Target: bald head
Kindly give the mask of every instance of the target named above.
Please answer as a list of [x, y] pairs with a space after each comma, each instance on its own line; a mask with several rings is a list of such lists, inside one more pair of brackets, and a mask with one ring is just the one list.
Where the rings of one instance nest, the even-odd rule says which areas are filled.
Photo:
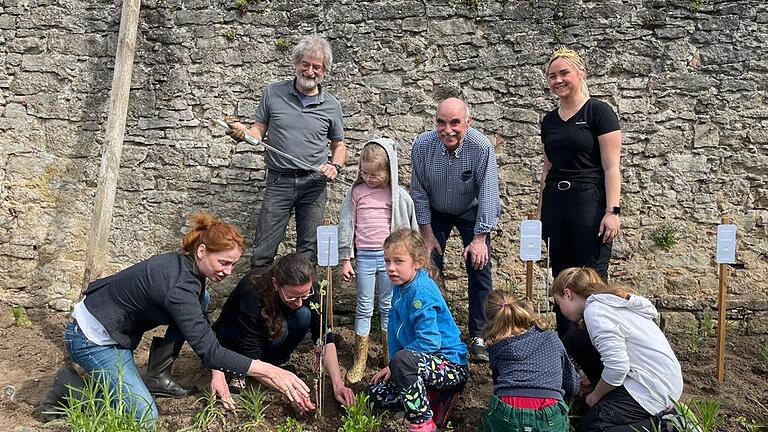
[[455, 150], [463, 139], [471, 121], [469, 114], [469, 109], [466, 103], [460, 99], [456, 98], [448, 98], [439, 103], [435, 115], [435, 119], [438, 136], [448, 150], [451, 151]]

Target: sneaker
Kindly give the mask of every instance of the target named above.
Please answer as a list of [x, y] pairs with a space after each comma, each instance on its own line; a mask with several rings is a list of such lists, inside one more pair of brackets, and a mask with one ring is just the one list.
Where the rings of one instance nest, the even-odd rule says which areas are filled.
[[408, 427], [408, 432], [435, 432], [439, 431], [432, 419], [429, 419], [425, 422], [417, 424], [411, 422]]
[[470, 348], [471, 354], [470, 359], [476, 363], [485, 363], [489, 361], [489, 356], [485, 346], [485, 343], [483, 339], [479, 337], [472, 337], [471, 342]]
[[432, 390], [428, 390], [427, 395], [433, 416], [431, 419], [438, 428], [444, 428], [447, 423], [455, 403], [458, 399], [459, 391], [448, 394]]

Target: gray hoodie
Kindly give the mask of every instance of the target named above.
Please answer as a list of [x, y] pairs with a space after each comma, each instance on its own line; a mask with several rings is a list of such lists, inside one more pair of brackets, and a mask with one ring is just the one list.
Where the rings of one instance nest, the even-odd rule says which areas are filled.
[[[398, 184], [398, 167], [395, 141], [385, 138], [370, 139], [367, 143], [376, 143], [385, 149], [389, 159], [390, 175], [390, 187], [392, 199], [392, 206], [390, 232], [403, 228], [418, 229], [413, 201], [407, 191]], [[347, 191], [341, 205], [339, 228], [339, 260], [349, 259], [354, 256], [354, 240], [355, 210], [352, 205], [351, 199], [353, 186]], [[358, 176], [354, 184], [355, 186], [364, 182], [358, 170]]]
[[657, 414], [671, 404], [671, 399], [677, 401], [682, 394], [683, 384], [681, 367], [665, 336], [653, 320], [658, 312], [648, 299], [637, 295], [631, 295], [628, 299], [612, 294], [593, 294], [587, 298], [584, 313], [584, 319], [592, 342], [600, 354], [604, 365], [602, 379], [607, 383], [614, 386], [623, 385], [632, 397], [650, 414]]

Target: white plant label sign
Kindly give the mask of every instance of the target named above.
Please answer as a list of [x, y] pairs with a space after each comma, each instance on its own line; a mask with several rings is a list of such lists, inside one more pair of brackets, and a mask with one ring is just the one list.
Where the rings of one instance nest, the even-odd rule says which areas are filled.
[[735, 256], [735, 252], [737, 228], [735, 224], [720, 224], [717, 228], [716, 255], [716, 263], [721, 264], [732, 264], [736, 262]]
[[317, 251], [318, 265], [324, 267], [330, 267], [338, 265], [338, 229], [336, 225], [323, 225], [317, 227]]
[[542, 226], [540, 220], [523, 220], [520, 224], [520, 258], [524, 261], [537, 261], [541, 260], [541, 238]]

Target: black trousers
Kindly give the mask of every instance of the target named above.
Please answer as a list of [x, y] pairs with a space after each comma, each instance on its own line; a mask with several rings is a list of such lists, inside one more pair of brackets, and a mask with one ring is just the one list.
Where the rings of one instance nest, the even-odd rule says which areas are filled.
[[590, 408], [576, 428], [576, 432], [630, 432], [658, 430], [658, 423], [654, 429], [652, 425], [657, 417], [649, 413], [632, 397], [622, 385], [606, 395], [596, 404]]
[[[598, 234], [601, 221], [605, 214], [606, 204], [605, 189], [599, 184], [571, 182], [570, 189], [560, 190], [555, 183], [547, 183], [543, 191], [541, 220], [542, 224], [542, 235], [549, 248], [550, 263], [555, 277], [563, 270], [570, 267], [593, 267], [606, 282], [612, 247], [611, 243], [603, 243]], [[592, 344], [586, 329], [579, 329], [576, 325], [565, 318], [556, 305], [555, 310], [558, 333], [568, 353], [579, 366], [594, 386], [599, 379], [603, 368], [599, 354]]]

